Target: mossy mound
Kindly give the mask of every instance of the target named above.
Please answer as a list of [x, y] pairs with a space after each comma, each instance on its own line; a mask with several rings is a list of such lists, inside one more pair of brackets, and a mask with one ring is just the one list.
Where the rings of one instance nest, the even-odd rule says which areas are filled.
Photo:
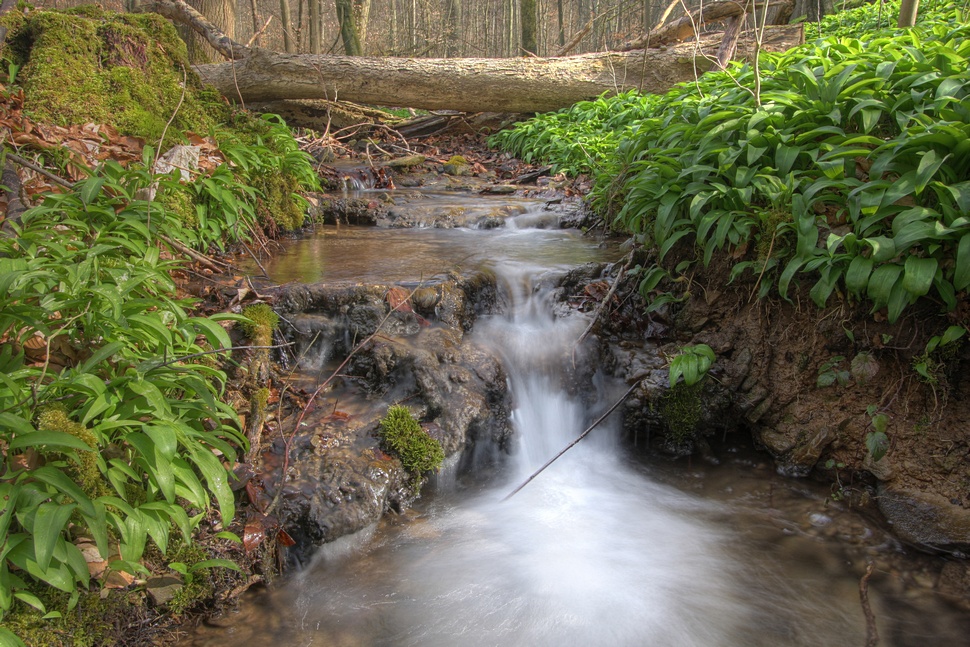
[[117, 14], [89, 5], [63, 11], [31, 11], [25, 15], [17, 12], [5, 21], [10, 29], [6, 57], [15, 66], [21, 66], [17, 78], [24, 91], [24, 110], [34, 121], [66, 126], [90, 123], [109, 124], [123, 134], [141, 137], [154, 144], [159, 140], [170, 118], [169, 135], [173, 140], [184, 131], [207, 132], [224, 113], [221, 108], [224, 104], [218, 94], [204, 89], [188, 63], [185, 45], [170, 22], [155, 14]]
[[441, 444], [424, 430], [406, 407], [399, 405], [389, 407], [386, 417], [380, 423], [379, 434], [386, 448], [398, 456], [405, 470], [416, 476], [428, 471], [438, 470], [444, 459], [444, 453]]

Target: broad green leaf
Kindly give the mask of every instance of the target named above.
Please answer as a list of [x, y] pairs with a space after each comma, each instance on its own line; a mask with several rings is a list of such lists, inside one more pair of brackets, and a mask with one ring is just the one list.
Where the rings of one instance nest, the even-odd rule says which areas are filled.
[[925, 152], [922, 156], [916, 173], [915, 184], [915, 189], [917, 193], [921, 193], [942, 165], [951, 155], [940, 156], [932, 149]]
[[60, 541], [64, 541], [62, 533], [69, 519], [75, 508], [75, 504], [62, 505], [54, 503], [43, 503], [37, 510], [34, 520], [33, 530], [34, 556], [39, 568], [44, 572], [49, 568], [56, 544]]
[[850, 263], [845, 276], [845, 280], [846, 288], [853, 294], [858, 296], [863, 294], [869, 280], [874, 264], [874, 260], [860, 256], [855, 256]]
[[873, 251], [871, 258], [875, 263], [882, 263], [891, 260], [897, 255], [896, 246], [892, 238], [881, 236], [863, 238], [863, 242], [871, 247]]
[[86, 451], [93, 451], [93, 448], [76, 436], [64, 432], [48, 430], [40, 430], [25, 434], [18, 434], [17, 437], [10, 441], [8, 447], [11, 449], [20, 449], [30, 447], [38, 447], [42, 446], [53, 447], [62, 447]]
[[86, 206], [91, 205], [100, 193], [105, 181], [104, 177], [94, 177], [84, 181], [80, 193], [81, 202]]
[[52, 486], [61, 492], [71, 497], [77, 504], [83, 515], [93, 517], [97, 514], [93, 503], [89, 497], [81, 490], [79, 486], [62, 471], [52, 466], [43, 466], [30, 472], [31, 477]]
[[889, 448], [889, 439], [885, 432], [879, 431], [876, 431], [867, 433], [866, 440], [866, 446], [874, 462], [879, 462], [885, 455]]
[[938, 261], [934, 258], [921, 258], [914, 256], [908, 256], [905, 262], [902, 287], [914, 297], [924, 296], [929, 290], [938, 267]]
[[970, 232], [964, 234], [960, 237], [955, 256], [955, 264], [953, 276], [953, 287], [957, 290], [963, 290], [970, 286]]
[[867, 294], [869, 298], [873, 303], [873, 310], [875, 311], [887, 306], [894, 287], [901, 278], [903, 271], [903, 267], [896, 264], [884, 264], [875, 268], [870, 277], [867, 288]]
[[25, 643], [17, 636], [12, 632], [4, 627], [0, 626], [0, 647], [26, 647]]

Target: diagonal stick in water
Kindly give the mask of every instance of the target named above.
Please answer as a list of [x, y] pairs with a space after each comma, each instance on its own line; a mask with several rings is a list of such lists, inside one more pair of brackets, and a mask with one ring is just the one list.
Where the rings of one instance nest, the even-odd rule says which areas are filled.
[[604, 413], [594, 422], [582, 432], [579, 436], [536, 471], [532, 474], [522, 483], [506, 496], [502, 500], [503, 502], [508, 500], [516, 494], [560, 457], [586, 437], [591, 431], [601, 423], [623, 402], [628, 398], [640, 383], [639, 381], [632, 385], [624, 395], [620, 398]]

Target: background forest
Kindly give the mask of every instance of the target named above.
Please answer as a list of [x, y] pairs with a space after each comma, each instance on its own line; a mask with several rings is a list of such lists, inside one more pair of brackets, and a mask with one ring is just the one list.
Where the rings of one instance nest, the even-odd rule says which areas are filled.
[[[273, 50], [300, 53], [326, 53], [374, 56], [456, 57], [506, 57], [526, 55], [551, 56], [567, 48], [570, 54], [613, 49], [657, 25], [665, 15], [677, 16], [701, 4], [694, 0], [237, 0], [191, 0], [193, 6], [239, 42], [248, 42], [258, 33], [254, 44]], [[832, 0], [793, 0], [773, 21], [786, 23], [785, 17], [813, 20], [833, 10]], [[212, 53], [194, 45], [187, 32], [193, 62], [207, 62]], [[64, 8], [83, 3], [79, 0], [37, 2], [41, 8]], [[105, 9], [123, 11], [138, 0], [102, 2]]]

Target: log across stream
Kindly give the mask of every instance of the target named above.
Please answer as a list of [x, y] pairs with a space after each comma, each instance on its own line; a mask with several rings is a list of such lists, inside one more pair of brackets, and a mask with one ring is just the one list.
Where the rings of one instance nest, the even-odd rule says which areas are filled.
[[378, 525], [322, 546], [309, 566], [271, 591], [253, 592], [235, 612], [209, 622], [183, 643], [189, 645], [449, 646], [462, 645], [632, 645], [701, 647], [862, 646], [867, 628], [859, 598], [859, 580], [872, 556], [894, 566], [873, 573], [868, 593], [883, 646], [964, 645], [970, 626], [966, 615], [935, 594], [926, 574], [935, 558], [908, 552], [879, 525], [843, 505], [823, 485], [777, 476], [768, 457], [730, 438], [719, 449], [721, 464], [667, 459], [618, 442], [619, 418], [615, 415], [514, 497], [503, 503], [506, 494], [571, 440], [626, 390], [625, 384], [598, 373], [581, 394], [565, 381], [573, 343], [589, 323], [584, 316], [562, 316], [550, 301], [551, 275], [587, 261], [615, 259], [618, 253], [576, 232], [544, 228], [542, 203], [531, 203], [510, 227], [495, 229], [324, 229], [314, 237], [297, 241], [267, 269], [275, 280], [419, 280], [456, 264], [485, 264], [497, 274], [506, 306], [501, 313], [479, 318], [470, 336], [502, 357], [512, 394], [515, 438], [511, 455], [500, 457], [497, 469], [477, 470], [472, 460], [460, 474], [453, 466], [436, 477], [411, 512], [386, 516]]

